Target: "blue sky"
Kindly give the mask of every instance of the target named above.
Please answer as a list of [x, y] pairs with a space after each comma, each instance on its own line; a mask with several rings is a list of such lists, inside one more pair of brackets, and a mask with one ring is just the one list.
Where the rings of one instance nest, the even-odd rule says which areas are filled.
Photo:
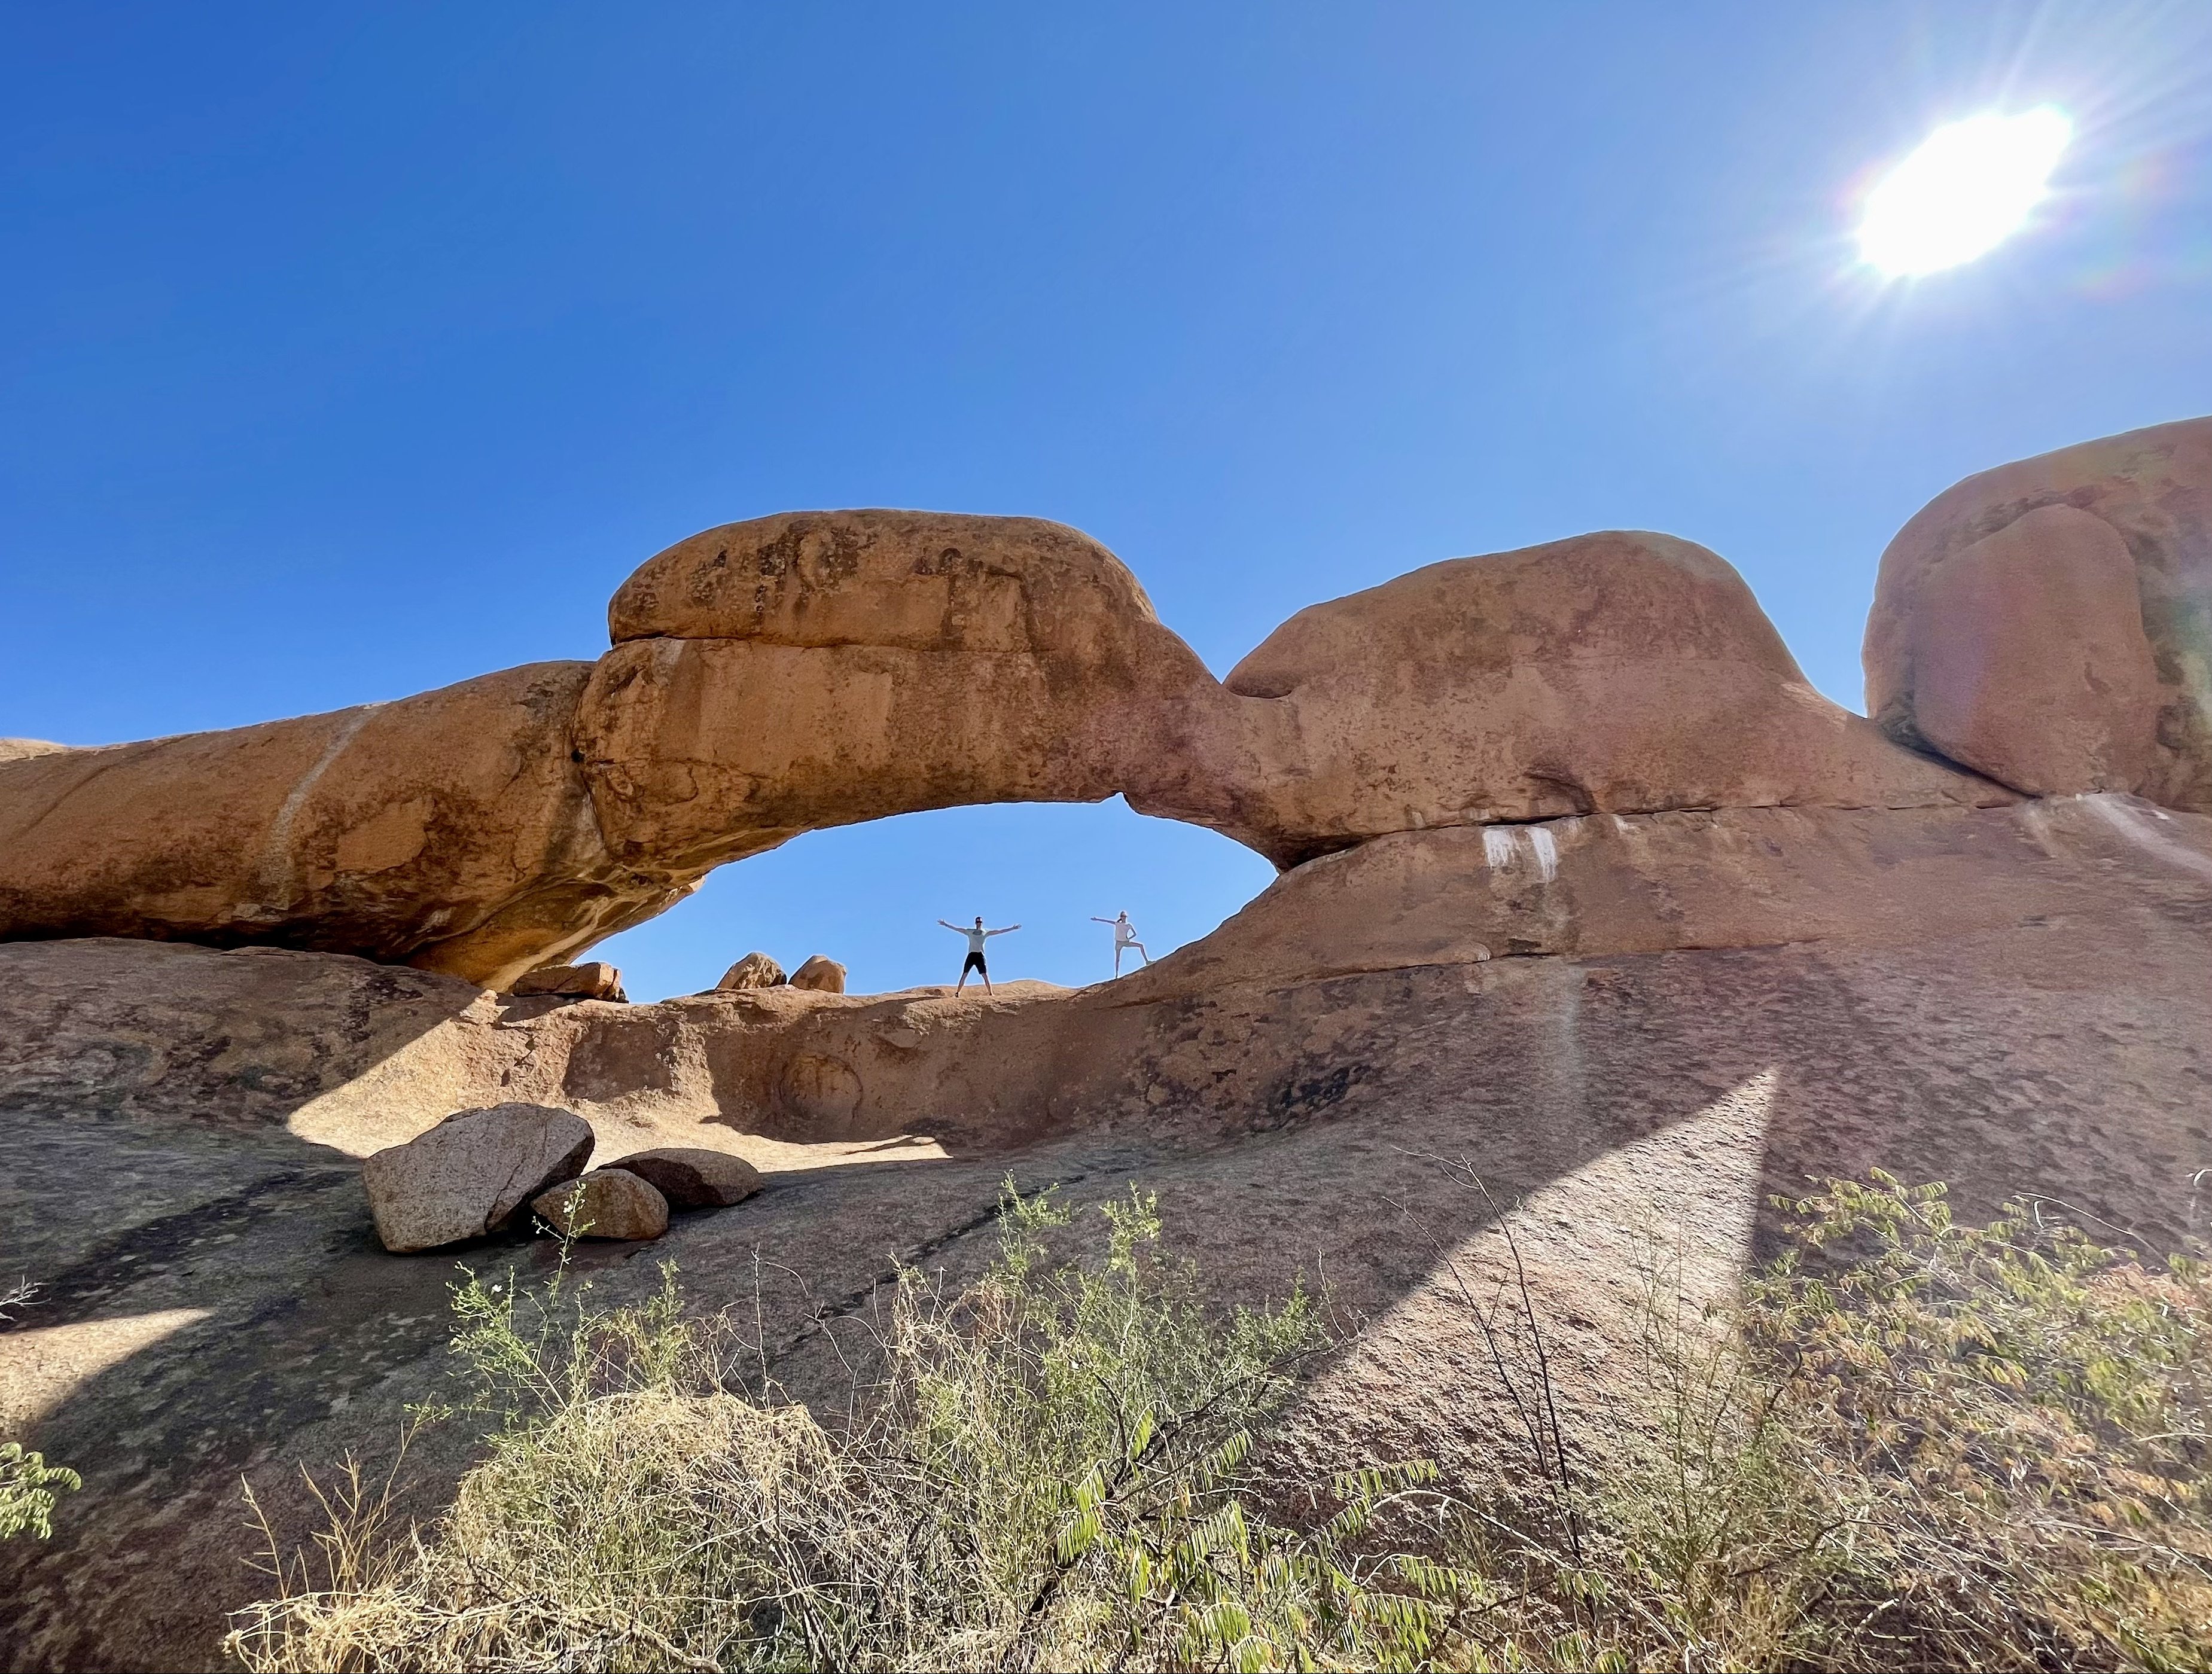
[[[2201, 4], [1739, 4], [1021, 6], [100, 5], [0, 8], [0, 585], [9, 603], [0, 733], [98, 743], [383, 700], [523, 661], [598, 654], [607, 595], [639, 561], [696, 528], [788, 507], [883, 504], [1050, 516], [1105, 540], [1218, 672], [1296, 609], [1435, 560], [1617, 525], [1664, 529], [1712, 545], [1745, 573], [1818, 685], [1856, 706], [1858, 637], [1881, 546], [1919, 504], [1967, 471], [2089, 436], [2212, 410], [2212, 9]], [[813, 836], [716, 875], [694, 901], [606, 945], [644, 997], [706, 986], [745, 949], [839, 956], [867, 989], [946, 978], [961, 949], [933, 920], [981, 913], [1027, 927], [993, 949], [1003, 971], [1077, 982], [1104, 974], [1109, 942], [1087, 917], [1127, 907], [1157, 950], [1203, 933], [1271, 875], [1224, 839], [1134, 816], [1119, 805], [950, 811]], [[1942, 120], [2047, 101], [2079, 128], [2038, 225], [1976, 264], [1908, 285], [1882, 284], [1853, 260], [1853, 194]]]

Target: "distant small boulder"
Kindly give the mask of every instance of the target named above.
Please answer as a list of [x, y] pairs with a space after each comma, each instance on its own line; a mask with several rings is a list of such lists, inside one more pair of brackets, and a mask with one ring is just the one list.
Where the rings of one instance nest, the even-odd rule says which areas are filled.
[[536, 1197], [531, 1206], [537, 1216], [561, 1235], [642, 1241], [659, 1237], [667, 1229], [670, 1205], [663, 1193], [639, 1173], [615, 1168], [603, 1168], [558, 1185]]
[[575, 965], [549, 967], [532, 971], [516, 980], [508, 992], [515, 997], [550, 996], [627, 1003], [618, 968], [605, 961], [589, 961]]
[[578, 1176], [589, 1159], [595, 1138], [589, 1125], [570, 1112], [524, 1102], [459, 1112], [411, 1141], [374, 1153], [363, 1163], [363, 1176], [379, 1236], [387, 1249], [398, 1252], [423, 1250], [474, 1238], [507, 1225], [522, 1207], [550, 1186]]
[[605, 1164], [607, 1168], [634, 1173], [656, 1188], [675, 1209], [720, 1207], [735, 1204], [759, 1191], [765, 1182], [762, 1174], [742, 1158], [707, 1148], [659, 1148], [631, 1154]]
[[755, 951], [746, 955], [729, 968], [717, 985], [717, 991], [741, 991], [785, 985], [786, 974], [778, 962], [763, 952]]
[[789, 986], [799, 989], [842, 994], [847, 991], [848, 969], [841, 963], [817, 954], [808, 958], [789, 978]]

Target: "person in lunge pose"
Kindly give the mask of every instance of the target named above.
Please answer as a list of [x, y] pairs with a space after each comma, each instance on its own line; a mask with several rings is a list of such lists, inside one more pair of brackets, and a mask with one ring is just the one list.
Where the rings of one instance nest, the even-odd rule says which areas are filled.
[[1150, 961], [1148, 951], [1137, 937], [1126, 910], [1122, 910], [1112, 920], [1093, 915], [1092, 921], [1110, 925], [1114, 931], [1115, 975], [1117, 979], [1120, 972], [1123, 950], [1127, 948], [1135, 948], [1147, 967]]
[[1021, 929], [1020, 924], [997, 929], [985, 929], [982, 916], [977, 915], [971, 928], [963, 927], [941, 919], [937, 921], [944, 927], [965, 936], [968, 940], [968, 950], [956, 989], [956, 996], [963, 991], [969, 974], [972, 971], [983, 980], [988, 995], [993, 992], [985, 955], [987, 938]]

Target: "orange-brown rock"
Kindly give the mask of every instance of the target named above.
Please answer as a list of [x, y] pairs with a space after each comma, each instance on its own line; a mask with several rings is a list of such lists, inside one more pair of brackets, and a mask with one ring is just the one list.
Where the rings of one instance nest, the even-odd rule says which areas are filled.
[[1771, 806], [1899, 807], [1984, 804], [2004, 799], [1995, 787], [1899, 748], [1812, 689], [1739, 574], [1710, 550], [1665, 535], [1612, 531], [1515, 551], [1438, 563], [1296, 615], [1234, 669], [1225, 684], [1242, 701], [1205, 735], [1198, 808], [1131, 793], [1131, 804], [1148, 812], [1198, 816], [1285, 863], [1395, 832], [1590, 813]]
[[1187, 708], [1218, 697], [1219, 688], [1193, 652], [1161, 623], [1127, 567], [1089, 537], [1045, 520], [884, 510], [785, 513], [704, 531], [654, 557], [617, 591], [609, 612], [615, 648], [598, 664], [580, 705], [578, 737], [602, 830], [617, 858], [644, 866], [706, 869], [813, 829], [940, 806], [1016, 800], [1097, 800], [1132, 788], [1168, 799], [1195, 768], [1184, 742]]
[[631, 1153], [610, 1162], [606, 1168], [635, 1174], [659, 1191], [672, 1208], [710, 1208], [733, 1204], [758, 1192], [765, 1182], [760, 1171], [743, 1159], [723, 1151], [692, 1147], [662, 1147]]
[[1120, 561], [1076, 531], [1036, 520], [870, 510], [787, 514], [707, 531], [654, 558], [617, 592], [610, 616], [617, 644], [598, 664], [532, 664], [392, 703], [233, 731], [0, 761], [0, 938], [109, 935], [350, 952], [504, 986], [681, 899], [710, 868], [811, 829], [953, 804], [1127, 797], [1140, 810], [1213, 826], [1285, 864], [1396, 832], [1591, 812], [1780, 805], [1898, 808], [2002, 799], [1996, 787], [1896, 747], [1811, 690], [1735, 572], [1705, 549], [1662, 536], [1609, 533], [1437, 566], [1299, 614], [1219, 683], [1164, 626]]
[[716, 986], [718, 991], [739, 991], [768, 988], [785, 984], [787, 978], [780, 964], [766, 953], [756, 950], [747, 954], [728, 968]]
[[508, 992], [518, 998], [550, 996], [571, 998], [606, 1000], [619, 1003], [627, 1001], [618, 968], [606, 962], [594, 961], [572, 966], [547, 967], [534, 970], [514, 980]]
[[789, 977], [789, 986], [799, 990], [842, 994], [846, 992], [848, 974], [845, 966], [823, 955], [816, 955], [809, 957]]
[[0, 937], [127, 936], [230, 945], [274, 943], [420, 965], [496, 986], [679, 899], [694, 880], [610, 863], [568, 742], [570, 717], [591, 665], [554, 662], [511, 670], [397, 701], [223, 731], [44, 755], [0, 763]]
[[670, 1204], [661, 1192], [641, 1174], [611, 1168], [597, 1169], [548, 1190], [532, 1200], [532, 1210], [559, 1235], [624, 1240], [644, 1240], [658, 1238], [667, 1230]]
[[1869, 711], [1893, 737], [1929, 747], [2012, 786], [2039, 793], [2127, 791], [2185, 810], [2212, 811], [2212, 418], [2198, 418], [2084, 443], [1975, 475], [1946, 491], [1906, 524], [1883, 554], [1864, 646]]
[[[300, 1466], [388, 1452], [411, 1409], [452, 1400], [450, 1260], [394, 1261], [376, 1246], [356, 1158], [428, 1130], [457, 1104], [523, 1097], [578, 1109], [605, 1143], [735, 1148], [778, 1180], [737, 1213], [676, 1217], [660, 1243], [708, 1317], [740, 1305], [762, 1376], [798, 1398], [842, 1405], [904, 1268], [964, 1283], [994, 1258], [1002, 1184], [1053, 1186], [1082, 1213], [1146, 1190], [1224, 1310], [1327, 1283], [1347, 1332], [1284, 1412], [1272, 1444], [1315, 1472], [1419, 1457], [1471, 1483], [1512, 1464], [1513, 1424], [1461, 1289], [1527, 1300], [1544, 1331], [1562, 1415], [1595, 1468], [1634, 1415], [1655, 1271], [1696, 1310], [1738, 1294], [1748, 1265], [1784, 1241], [1774, 1200], [1872, 1167], [1950, 1184], [1959, 1213], [1982, 1221], [2021, 1194], [2049, 1194], [2155, 1256], [2199, 1234], [2212, 1015], [2200, 998], [2212, 919], [2212, 818], [2095, 795], [1985, 809], [1692, 810], [1399, 834], [1298, 868], [1212, 935], [1115, 984], [858, 997], [763, 990], [631, 1006], [517, 1003], [448, 978], [323, 954], [88, 939], [0, 945], [0, 1175], [9, 1185], [12, 1270], [42, 1287], [39, 1305], [0, 1337], [0, 1429], [83, 1471], [52, 1542], [0, 1542], [0, 1648], [23, 1667], [216, 1666], [228, 1612], [267, 1589], [239, 1555], [241, 1473], [281, 1529], [322, 1526]], [[434, 1516], [479, 1452], [469, 1427], [428, 1428], [407, 1454], [410, 1515]], [[605, 1243], [573, 1251], [601, 1307], [649, 1302], [659, 1265]], [[540, 1284], [555, 1252], [516, 1245], [477, 1264]]]

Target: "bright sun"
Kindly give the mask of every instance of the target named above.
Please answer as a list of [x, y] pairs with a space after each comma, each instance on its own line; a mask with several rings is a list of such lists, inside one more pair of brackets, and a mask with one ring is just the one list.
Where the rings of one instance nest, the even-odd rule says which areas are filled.
[[1984, 113], [1939, 128], [1871, 192], [1858, 234], [1862, 256], [1873, 266], [1895, 276], [1925, 274], [1963, 264], [1983, 255], [2018, 229], [2046, 192], [2049, 176], [2072, 136], [2072, 123], [2062, 112], [2047, 105], [2014, 116]]

